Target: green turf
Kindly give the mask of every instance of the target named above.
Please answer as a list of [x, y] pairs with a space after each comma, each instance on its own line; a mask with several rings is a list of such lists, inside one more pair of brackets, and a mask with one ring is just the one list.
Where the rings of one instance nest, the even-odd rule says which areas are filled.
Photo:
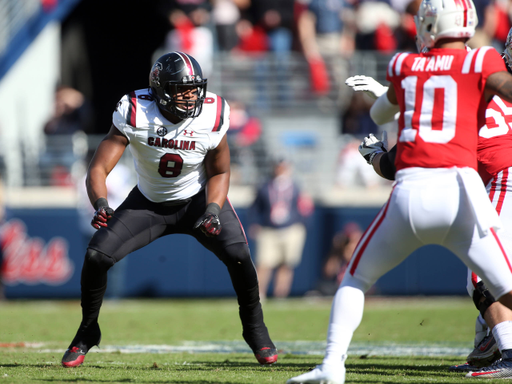
[[[321, 362], [322, 355], [281, 354], [277, 364], [269, 368], [260, 367], [251, 353], [88, 353], [84, 366], [66, 370], [59, 365], [62, 353], [73, 336], [80, 321], [80, 308], [78, 301], [13, 301], [0, 304], [0, 384], [15, 383], [228, 383], [285, 383], [288, 378], [307, 371]], [[99, 319], [103, 334], [102, 345], [155, 344], [179, 345], [186, 341], [243, 341], [235, 298], [218, 300], [135, 300], [105, 303]], [[371, 298], [367, 300], [364, 318], [354, 337], [354, 343], [370, 344], [383, 342], [432, 344], [449, 343], [471, 347], [476, 312], [469, 298], [429, 299], [425, 298], [393, 299]], [[435, 357], [403, 356], [399, 357], [350, 355], [347, 361], [347, 383], [455, 383], [476, 381], [466, 379], [460, 374], [447, 372], [447, 366], [462, 362], [461, 356]], [[332, 300], [293, 299], [284, 301], [268, 300], [264, 306], [266, 323], [276, 344], [300, 340], [324, 342]], [[22, 342], [45, 343], [40, 348], [8, 347]]]

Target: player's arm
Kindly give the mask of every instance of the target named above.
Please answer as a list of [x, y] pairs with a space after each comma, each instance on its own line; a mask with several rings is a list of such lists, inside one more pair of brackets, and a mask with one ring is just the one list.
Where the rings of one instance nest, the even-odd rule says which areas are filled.
[[230, 153], [226, 135], [225, 134], [218, 146], [214, 149], [208, 152], [205, 158], [205, 167], [208, 180], [207, 185], [207, 204], [215, 203], [222, 207], [226, 199], [229, 187], [230, 175]]
[[389, 180], [395, 180], [395, 175], [396, 171], [395, 162], [397, 146], [395, 145], [387, 152], [382, 152], [378, 154], [373, 158], [372, 165], [376, 173], [380, 175], [380, 176]]
[[123, 154], [125, 149], [129, 142], [127, 138], [112, 124], [109, 132], [99, 145], [91, 161], [87, 172], [86, 185], [88, 195], [91, 203], [97, 211], [102, 207], [108, 206], [107, 202], [107, 193], [106, 180], [108, 175], [117, 163]]
[[506, 71], [501, 71], [491, 74], [487, 79], [485, 89], [485, 97], [487, 101], [490, 101], [494, 95], [498, 95], [501, 98], [509, 102], [512, 102], [512, 75]]
[[397, 115], [400, 111], [394, 87], [389, 87], [385, 93], [383, 94], [375, 101], [370, 110], [370, 115], [373, 121], [378, 125], [382, 125], [390, 122], [395, 120]]
[[229, 187], [230, 175], [230, 153], [226, 135], [225, 134], [218, 146], [206, 154], [204, 162], [208, 181], [207, 180], [206, 212], [198, 219], [194, 225], [194, 229], [199, 229], [208, 236], [214, 236], [219, 234], [222, 228], [219, 218], [220, 211], [226, 200]]

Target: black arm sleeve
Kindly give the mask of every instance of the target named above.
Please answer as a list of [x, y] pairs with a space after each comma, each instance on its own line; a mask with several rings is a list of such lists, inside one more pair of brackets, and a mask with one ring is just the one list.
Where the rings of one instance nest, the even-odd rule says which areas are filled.
[[389, 180], [395, 180], [396, 166], [395, 168], [396, 149], [396, 145], [381, 156], [379, 164], [381, 172], [384, 177]]

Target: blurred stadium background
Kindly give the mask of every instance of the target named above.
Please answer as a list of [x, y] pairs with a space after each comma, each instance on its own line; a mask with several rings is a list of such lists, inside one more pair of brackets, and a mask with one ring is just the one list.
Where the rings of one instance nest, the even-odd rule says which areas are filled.
[[[168, 49], [172, 31], [181, 29], [170, 24], [167, 15], [177, 8], [204, 7], [210, 17], [200, 26], [213, 36], [211, 44], [200, 52], [212, 52], [203, 60], [196, 56], [207, 74], [209, 90], [224, 96], [232, 107], [231, 145], [233, 170], [230, 198], [244, 225], [250, 221], [247, 210], [254, 197], [255, 189], [268, 173], [273, 159], [284, 156], [293, 164], [296, 178], [315, 201], [315, 212], [307, 221], [308, 235], [301, 265], [297, 269], [292, 289], [292, 296], [308, 295], [315, 291], [334, 235], [350, 222], [367, 227], [389, 194], [391, 184], [377, 178], [357, 152], [357, 145], [366, 134], [388, 130], [391, 143], [396, 139], [396, 125], [372, 126], [367, 115], [372, 101], [361, 95], [356, 96], [344, 84], [345, 77], [365, 73], [385, 83], [386, 65], [397, 49], [411, 49], [410, 7], [414, 2], [372, 2], [373, 12], [361, 3], [346, 3], [345, 26], [352, 31], [353, 49], [323, 55], [323, 63], [316, 65], [299, 45], [297, 18], [308, 6], [308, 1], [275, 1], [290, 6], [293, 46], [285, 52], [234, 43], [231, 48], [221, 43], [221, 18], [215, 12], [224, 14], [226, 2], [236, 4], [240, 11], [238, 22], [251, 13], [250, 1], [226, 1], [44, 0], [0, 0], [0, 173], [4, 187], [3, 198], [6, 212], [1, 233], [4, 252], [3, 277], [6, 298], [78, 298], [83, 253], [91, 233], [88, 229], [91, 211], [84, 196], [83, 179], [88, 159], [111, 124], [111, 113], [121, 96], [135, 89], [147, 87], [147, 75], [153, 60]], [[221, 263], [192, 239], [181, 235], [160, 240], [130, 256], [113, 269], [110, 295], [116, 297], [217, 297], [234, 295], [227, 273]], [[373, 293], [385, 295], [465, 295], [465, 267], [450, 252], [438, 247], [425, 247], [379, 281]], [[122, 162], [122, 172], [112, 182], [121, 197], [134, 183], [131, 159], [128, 152]], [[77, 110], [69, 122], [56, 121], [56, 102], [67, 95]], [[58, 93], [58, 87], [63, 87], [68, 93]], [[500, 41], [493, 37], [492, 44], [499, 45]], [[443, 270], [436, 268], [442, 259]]]

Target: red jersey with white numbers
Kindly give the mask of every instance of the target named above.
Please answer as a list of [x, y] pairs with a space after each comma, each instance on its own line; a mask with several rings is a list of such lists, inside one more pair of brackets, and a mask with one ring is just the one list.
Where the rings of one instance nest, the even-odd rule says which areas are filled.
[[496, 95], [487, 106], [485, 113], [485, 123], [479, 131], [478, 148], [478, 171], [485, 185], [502, 170], [508, 168], [512, 167], [512, 103], [503, 100]]
[[426, 53], [417, 54], [407, 53], [399, 53], [394, 56], [388, 66], [387, 79], [393, 84], [400, 109], [396, 164], [397, 170], [413, 167], [434, 168], [463, 167], [477, 168], [477, 150], [478, 128], [484, 124], [485, 111], [487, 104], [484, 98], [485, 83], [490, 74], [501, 71], [506, 71], [505, 65], [498, 52], [493, 47], [483, 47], [469, 52], [461, 49], [451, 49], [435, 48]]

